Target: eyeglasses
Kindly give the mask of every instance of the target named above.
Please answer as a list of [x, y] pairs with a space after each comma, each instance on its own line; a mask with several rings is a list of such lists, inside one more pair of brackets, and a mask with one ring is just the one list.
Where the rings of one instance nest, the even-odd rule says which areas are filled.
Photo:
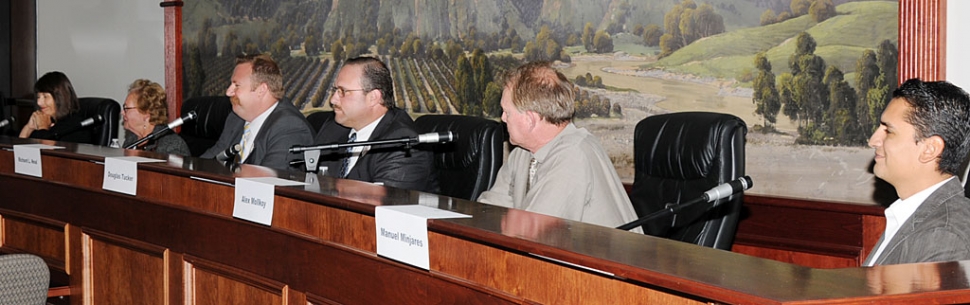
[[375, 89], [346, 89], [339, 87], [331, 87], [330, 90], [331, 93], [338, 96], [342, 98], [349, 92], [360, 91], [364, 92], [368, 92], [373, 90]]
[[127, 110], [131, 109], [135, 109], [138, 107], [123, 107], [123, 112], [125, 112], [126, 114]]

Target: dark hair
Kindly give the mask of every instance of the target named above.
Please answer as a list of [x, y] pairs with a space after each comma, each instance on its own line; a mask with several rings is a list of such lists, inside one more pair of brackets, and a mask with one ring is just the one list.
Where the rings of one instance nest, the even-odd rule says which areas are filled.
[[149, 114], [149, 123], [157, 125], [167, 123], [168, 117], [167, 110], [166, 93], [163, 87], [159, 84], [146, 79], [138, 79], [129, 86], [129, 92], [138, 96], [135, 107], [141, 112]]
[[959, 175], [963, 172], [961, 166], [970, 151], [970, 136], [970, 98], [964, 90], [946, 81], [924, 82], [919, 79], [910, 79], [893, 92], [893, 99], [900, 98], [906, 101], [912, 108], [906, 117], [906, 121], [914, 126], [916, 133], [917, 141], [934, 136], [942, 137], [945, 145], [938, 164], [938, 171], [953, 175]]
[[268, 54], [254, 54], [250, 55], [239, 55], [236, 59], [236, 65], [248, 63], [252, 65], [252, 72], [251, 76], [252, 86], [251, 90], [255, 90], [261, 83], [266, 83], [271, 94], [278, 100], [283, 98], [284, 90], [281, 70], [275, 61]]
[[80, 108], [78, 99], [74, 89], [70, 81], [64, 73], [56, 71], [45, 73], [36, 83], [34, 87], [35, 94], [43, 92], [51, 94], [55, 102], [56, 111], [54, 117], [56, 119], [60, 119], [71, 113], [76, 111]]
[[383, 62], [376, 58], [372, 57], [358, 57], [347, 60], [343, 66], [361, 65], [363, 70], [361, 82], [362, 89], [371, 90], [379, 90], [382, 95], [382, 103], [386, 108], [391, 109], [395, 107], [393, 92], [393, 82], [388, 68]]

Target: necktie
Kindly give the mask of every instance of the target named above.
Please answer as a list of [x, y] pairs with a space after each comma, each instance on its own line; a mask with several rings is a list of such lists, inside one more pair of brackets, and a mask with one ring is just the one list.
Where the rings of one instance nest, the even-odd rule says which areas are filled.
[[[346, 152], [347, 156], [344, 158], [341, 170], [340, 178], [345, 178], [349, 174], [350, 166], [350, 159], [353, 155], [353, 147], [347, 147]], [[356, 138], [356, 133], [351, 133], [347, 143], [355, 142]]]
[[530, 160], [528, 180], [527, 182], [526, 191], [528, 191], [534, 183], [535, 181], [535, 176], [537, 168], [537, 161], [534, 157]]
[[247, 145], [249, 141], [249, 136], [251, 135], [250, 124], [248, 122], [244, 124], [244, 132], [242, 137], [240, 141], [240, 145], [239, 160], [240, 163], [245, 160], [246, 155], [248, 150], [247, 149]]

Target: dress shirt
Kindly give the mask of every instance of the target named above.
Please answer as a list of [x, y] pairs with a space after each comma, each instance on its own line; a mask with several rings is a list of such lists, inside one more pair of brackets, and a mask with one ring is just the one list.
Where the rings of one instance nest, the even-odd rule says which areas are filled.
[[[258, 116], [251, 122], [248, 122], [249, 126], [248, 127], [249, 132], [246, 140], [242, 141], [245, 145], [240, 152], [241, 156], [249, 157], [254, 145], [254, 140], [260, 131], [263, 124], [266, 119], [273, 111], [278, 105], [278, 101]], [[239, 161], [244, 162], [245, 158]]]
[[[379, 122], [384, 118], [383, 114], [381, 117], [371, 123], [367, 125], [359, 131], [352, 129], [349, 134], [356, 134], [356, 138], [355, 142], [360, 142], [369, 141], [370, 138]], [[355, 166], [359, 158], [369, 150], [371, 146], [357, 146], [350, 149], [351, 155], [348, 162], [347, 171], [348, 173]]]

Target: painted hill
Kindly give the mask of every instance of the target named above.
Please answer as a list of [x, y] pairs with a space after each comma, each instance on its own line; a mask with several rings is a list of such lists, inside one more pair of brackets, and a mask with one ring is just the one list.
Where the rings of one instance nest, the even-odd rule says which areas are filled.
[[807, 15], [772, 25], [735, 30], [700, 40], [675, 52], [671, 55], [644, 67], [648, 68], [663, 68], [676, 72], [723, 78], [733, 78], [746, 69], [752, 69], [754, 54], [766, 50], [776, 76], [789, 71], [787, 64], [788, 58], [795, 50], [794, 41], [800, 32], [810, 33], [817, 42], [816, 54], [824, 58], [827, 64], [836, 66], [845, 73], [848, 79], [854, 79], [849, 74], [855, 71], [856, 62], [866, 49], [876, 49], [879, 43], [886, 39], [898, 45], [897, 29], [898, 25], [898, 2], [892, 1], [849, 2], [836, 7], [839, 15], [817, 24]]

